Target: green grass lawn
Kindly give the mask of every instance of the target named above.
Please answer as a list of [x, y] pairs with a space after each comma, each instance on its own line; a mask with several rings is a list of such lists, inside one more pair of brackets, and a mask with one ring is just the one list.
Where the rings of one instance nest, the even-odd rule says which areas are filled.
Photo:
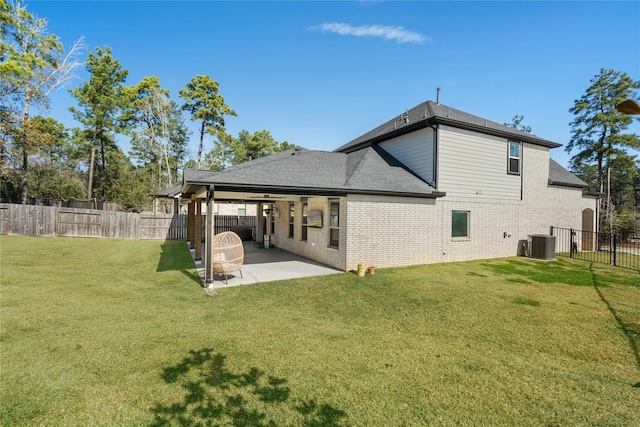
[[1, 323], [0, 424], [4, 426], [222, 425], [257, 426], [589, 425], [618, 426], [640, 425], [640, 275], [633, 271], [569, 259], [546, 262], [516, 258], [377, 270], [375, 276], [335, 275], [222, 289], [218, 298], [209, 297], [201, 288], [184, 242], [137, 241], [0, 236]]

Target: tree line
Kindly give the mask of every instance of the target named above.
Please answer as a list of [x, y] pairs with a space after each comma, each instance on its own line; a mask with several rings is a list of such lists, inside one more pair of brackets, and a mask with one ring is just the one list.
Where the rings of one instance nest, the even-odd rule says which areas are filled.
[[[276, 141], [266, 129], [252, 134], [243, 129], [236, 139], [225, 131], [225, 116], [235, 116], [236, 112], [226, 104], [219, 90], [221, 86], [208, 75], [199, 75], [189, 80], [179, 92], [181, 103], [176, 102], [157, 76], [148, 76], [132, 86], [125, 85], [128, 73], [108, 46], [98, 47], [88, 53], [85, 61], [80, 60], [86, 49], [82, 39], [75, 42], [69, 51], [65, 51], [58, 37], [48, 33], [46, 21], [28, 12], [22, 1], [0, 3], [0, 155], [0, 201], [26, 203], [31, 198], [66, 199], [74, 198], [117, 202], [127, 210], [142, 210], [149, 207], [152, 193], [179, 183], [183, 168], [204, 168], [218, 170], [243, 161], [291, 148], [292, 144]], [[69, 108], [80, 127], [67, 128], [53, 118], [31, 114], [33, 110], [48, 112], [50, 96], [54, 91], [67, 88], [78, 104]], [[189, 152], [188, 144], [191, 133], [186, 125], [183, 112], [199, 124], [199, 146], [195, 160]], [[68, 88], [83, 66], [90, 78], [74, 87]], [[125, 154], [116, 142], [127, 137], [131, 150]], [[212, 138], [214, 148], [205, 153], [205, 138]]]
[[[571, 123], [571, 139], [564, 149], [568, 153], [574, 153], [571, 159], [570, 170], [589, 185], [589, 190], [600, 195], [598, 206], [598, 230], [606, 232], [615, 232], [623, 235], [640, 234], [640, 161], [629, 150], [640, 149], [640, 140], [638, 135], [625, 132], [634, 121], [639, 119], [618, 110], [617, 106], [627, 100], [637, 100], [640, 81], [635, 80], [625, 73], [603, 68], [590, 80], [591, 84], [580, 98], [574, 101], [574, 106], [568, 110], [575, 116]], [[525, 132], [531, 132], [531, 127], [522, 124], [524, 116], [516, 115], [507, 125]]]
[[[277, 142], [266, 129], [253, 133], [243, 130], [235, 137], [225, 131], [225, 117], [237, 115], [220, 94], [220, 85], [208, 75], [196, 75], [178, 93], [181, 103], [174, 101], [157, 76], [148, 76], [132, 86], [125, 85], [128, 73], [108, 47], [97, 47], [88, 53], [85, 61], [79, 59], [86, 49], [81, 38], [66, 53], [57, 35], [47, 33], [46, 21], [30, 14], [20, 0], [0, 4], [0, 200], [25, 203], [29, 198], [86, 199], [117, 202], [130, 211], [148, 208], [153, 193], [177, 184], [184, 168], [201, 168], [217, 170], [293, 147], [288, 142]], [[564, 148], [573, 154], [570, 170], [590, 185], [590, 190], [600, 193], [600, 229], [640, 234], [640, 172], [638, 160], [628, 149], [640, 149], [639, 135], [625, 133], [635, 118], [617, 110], [615, 106], [627, 99], [637, 99], [640, 82], [621, 72], [603, 68], [591, 81], [585, 93], [572, 104], [571, 141]], [[69, 108], [80, 127], [67, 128], [49, 116], [31, 115], [32, 109], [47, 111], [50, 93], [70, 86], [77, 70], [85, 67], [89, 79], [68, 90], [78, 104]], [[192, 132], [186, 126], [183, 113], [198, 124], [199, 146], [193, 159], [187, 145]], [[531, 127], [523, 124], [524, 116], [515, 116], [509, 126], [531, 133]], [[123, 138], [129, 139], [131, 150], [125, 155], [116, 142]], [[213, 148], [205, 150], [206, 138], [213, 140]]]
[[[568, 153], [574, 153], [571, 159], [570, 168], [573, 173], [587, 183], [591, 192], [600, 194], [598, 218], [600, 231], [608, 232], [612, 231], [623, 235], [640, 234], [640, 161], [628, 149], [640, 149], [640, 140], [638, 135], [625, 132], [635, 119], [632, 115], [620, 111], [615, 107], [629, 99], [637, 100], [640, 83], [625, 73], [603, 68], [590, 80], [591, 84], [580, 98], [574, 101], [574, 106], [568, 110], [575, 116], [571, 123], [571, 139], [564, 149]], [[531, 127], [523, 124], [524, 116], [516, 115], [506, 125], [522, 131], [530, 133]]]

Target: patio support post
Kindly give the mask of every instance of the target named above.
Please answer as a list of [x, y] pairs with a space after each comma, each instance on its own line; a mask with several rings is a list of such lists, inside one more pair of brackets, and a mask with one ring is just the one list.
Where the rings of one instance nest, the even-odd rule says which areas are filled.
[[263, 229], [264, 225], [263, 224], [263, 206], [262, 202], [257, 204], [256, 215], [256, 242], [259, 243], [263, 243], [264, 238]]
[[202, 206], [201, 199], [196, 199], [195, 204], [195, 260], [202, 260], [201, 251], [202, 253]]
[[194, 243], [195, 221], [195, 213], [194, 196], [192, 196], [188, 204], [187, 225], [187, 239], [189, 242], [189, 248], [192, 249], [195, 247]]
[[214, 234], [214, 187], [212, 184], [207, 191], [207, 211], [206, 220], [205, 243], [205, 287], [214, 282], [212, 263], [212, 242]]

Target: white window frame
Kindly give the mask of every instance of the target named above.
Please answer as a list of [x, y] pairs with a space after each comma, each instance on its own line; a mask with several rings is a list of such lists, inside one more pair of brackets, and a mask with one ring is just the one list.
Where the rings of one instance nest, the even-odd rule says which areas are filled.
[[288, 220], [288, 234], [289, 232], [288, 238], [292, 239], [294, 238], [295, 228], [294, 224], [295, 222], [295, 206], [294, 202], [289, 202], [288, 206], [289, 210], [288, 215], [289, 219]]
[[[328, 224], [329, 228], [328, 243], [328, 247], [332, 248], [339, 249], [340, 233], [340, 202], [337, 200], [329, 200], [329, 219]], [[338, 236], [337, 245], [330, 244], [332, 243], [331, 235], [333, 230], [337, 230]], [[332, 207], [335, 203], [338, 207], [338, 211], [337, 215], [332, 215]]]
[[308, 238], [308, 203], [306, 202], [302, 202], [301, 207], [302, 218], [301, 225], [301, 241], [306, 242]]
[[[521, 175], [522, 153], [522, 143], [517, 141], [508, 141], [508, 155], [507, 170], [508, 174], [515, 175]], [[518, 155], [516, 156], [512, 155], [512, 149], [511, 151], [512, 146], [518, 146]], [[514, 171], [512, 167], [512, 160], [515, 160], [517, 165], [517, 170]]]

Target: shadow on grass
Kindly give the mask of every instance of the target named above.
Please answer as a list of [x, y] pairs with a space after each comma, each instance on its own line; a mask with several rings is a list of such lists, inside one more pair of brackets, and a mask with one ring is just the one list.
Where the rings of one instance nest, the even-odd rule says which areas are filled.
[[[490, 270], [497, 275], [506, 276], [505, 281], [520, 283], [560, 283], [577, 286], [592, 286], [615, 320], [617, 324], [625, 334], [635, 358], [636, 365], [640, 371], [640, 332], [634, 324], [625, 322], [613, 306], [605, 297], [601, 289], [609, 286], [604, 283], [600, 283], [596, 273], [593, 268], [593, 262], [591, 262], [588, 269], [572, 267], [562, 260], [556, 260], [552, 262], [537, 261], [532, 263], [520, 260], [510, 260], [503, 261], [482, 263], [482, 266]], [[640, 388], [640, 381], [633, 386]]]
[[588, 270], [574, 268], [567, 265], [563, 260], [545, 261], [527, 261], [508, 259], [505, 261], [501, 260], [497, 262], [485, 262], [480, 265], [490, 270], [495, 274], [501, 276], [508, 276], [506, 280], [510, 282], [523, 284], [536, 282], [541, 283], [561, 283], [576, 286], [592, 286], [592, 281], [591, 276]]
[[200, 278], [196, 271], [190, 254], [188, 249], [183, 241], [174, 241], [166, 240], [161, 246], [162, 250], [156, 271], [158, 272], [171, 271], [178, 271], [180, 272], [199, 285], [201, 284]]
[[[640, 331], [633, 330], [632, 325], [625, 323], [621, 317], [615, 309], [605, 297], [600, 289], [601, 285], [599, 284], [597, 276], [593, 269], [593, 262], [591, 262], [589, 266], [589, 270], [592, 276], [592, 283], [600, 299], [606, 306], [618, 325], [626, 336], [629, 342], [631, 349], [635, 356], [637, 366], [640, 371]], [[633, 386], [639, 388], [640, 386], [640, 381]]]
[[280, 425], [285, 418], [286, 424], [313, 427], [327, 426], [338, 427], [347, 426], [347, 413], [328, 404], [318, 404], [314, 399], [306, 401], [291, 398], [291, 391], [286, 379], [267, 375], [257, 368], [253, 367], [243, 373], [233, 373], [225, 367], [225, 356], [206, 348], [201, 350], [193, 351], [178, 364], [165, 369], [162, 375], [163, 380], [168, 384], [174, 384], [184, 389], [184, 397], [182, 401], [171, 404], [159, 404], [153, 408], [154, 418], [152, 426], [180, 425], [185, 426], [210, 425], [252, 426], [259, 427]]

